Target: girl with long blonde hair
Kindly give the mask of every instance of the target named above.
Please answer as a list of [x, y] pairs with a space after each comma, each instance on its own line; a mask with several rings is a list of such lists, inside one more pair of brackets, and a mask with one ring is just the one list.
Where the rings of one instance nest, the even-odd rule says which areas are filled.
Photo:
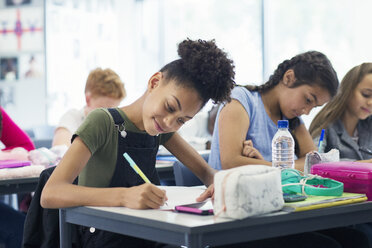
[[309, 130], [315, 142], [317, 143], [322, 129], [325, 129], [325, 137], [321, 148], [321, 152], [327, 152], [333, 148], [339, 149], [341, 159], [359, 160], [365, 162], [372, 162], [372, 63], [363, 63], [351, 69], [345, 76], [341, 82], [341, 85], [337, 94], [317, 115], [311, 123]]

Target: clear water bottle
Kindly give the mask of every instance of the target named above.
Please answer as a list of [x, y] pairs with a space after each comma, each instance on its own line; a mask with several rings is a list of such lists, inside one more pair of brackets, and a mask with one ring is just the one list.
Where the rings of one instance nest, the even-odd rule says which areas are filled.
[[278, 120], [278, 130], [274, 136], [272, 142], [272, 166], [277, 167], [281, 169], [290, 168], [294, 168], [294, 140], [288, 129], [288, 120]]

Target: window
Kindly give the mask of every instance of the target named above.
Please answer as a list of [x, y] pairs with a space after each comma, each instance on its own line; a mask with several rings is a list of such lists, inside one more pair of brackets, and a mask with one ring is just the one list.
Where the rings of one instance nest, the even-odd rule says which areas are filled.
[[186, 38], [195, 39], [204, 39], [206, 40], [215, 39], [218, 46], [226, 51], [235, 62], [236, 70], [236, 83], [245, 84], [249, 83], [260, 84], [262, 80], [261, 25], [261, 1], [253, 0], [226, 1], [212, 0], [201, 1], [195, 0], [171, 1], [173, 0], [147, 0], [139, 3], [142, 7], [143, 27], [142, 31], [143, 33], [141, 43], [143, 46], [141, 50], [145, 50], [149, 51], [148, 55], [155, 56], [151, 61], [155, 61], [158, 65], [157, 71], [162, 66], [171, 61], [178, 58], [177, 51], [177, 44]]
[[[372, 60], [372, 50], [369, 48], [372, 43], [372, 35], [369, 23], [371, 22], [370, 11], [372, 8], [372, 2], [367, 0], [360, 0], [356, 3], [348, 0], [329, 0], [325, 1], [309, 0], [295, 1], [297, 0], [266, 0], [265, 3], [265, 41], [266, 54], [265, 69], [265, 80], [274, 71], [279, 63], [299, 53], [311, 50], [317, 50], [326, 54], [331, 61], [338, 75], [340, 81], [347, 71], [356, 65]], [[312, 111], [309, 116], [303, 116], [306, 126], [310, 125], [312, 119], [321, 108], [317, 108]]]

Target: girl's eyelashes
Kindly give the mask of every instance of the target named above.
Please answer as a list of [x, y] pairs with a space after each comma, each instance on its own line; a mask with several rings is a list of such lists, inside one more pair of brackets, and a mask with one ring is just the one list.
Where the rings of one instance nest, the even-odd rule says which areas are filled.
[[372, 95], [368, 93], [363, 93], [362, 91], [362, 96], [365, 98], [371, 98], [372, 96]]
[[[166, 104], [166, 108], [169, 113], [172, 113], [176, 110], [170, 105], [169, 105], [168, 101]], [[181, 125], [185, 124], [186, 121], [182, 118], [180, 117], [181, 118], [177, 118], [177, 123]]]
[[169, 105], [168, 101], [166, 104], [166, 108], [168, 112], [172, 113], [176, 110], [170, 105]]
[[[172, 113], [176, 111], [176, 110], [173, 106], [168, 103], [170, 102], [166, 102], [166, 110], [170, 113]], [[178, 119], [176, 120], [179, 125], [182, 125], [186, 123], [185, 119], [181, 117], [178, 117], [180, 118], [176, 118]]]

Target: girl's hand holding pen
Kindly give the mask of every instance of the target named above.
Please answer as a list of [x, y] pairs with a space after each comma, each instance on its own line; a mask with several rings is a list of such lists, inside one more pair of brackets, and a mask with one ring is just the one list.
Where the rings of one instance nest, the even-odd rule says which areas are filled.
[[123, 206], [130, 208], [137, 209], [150, 209], [148, 208], [156, 209], [165, 204], [168, 199], [165, 191], [150, 183], [145, 183], [138, 186], [134, 186], [129, 188], [125, 188], [124, 195], [122, 195], [123, 202]]
[[166, 204], [167, 198], [165, 194], [165, 191], [158, 188], [150, 182], [150, 181], [129, 155], [128, 153], [124, 153], [123, 155], [124, 157], [135, 172], [144, 180], [145, 184], [138, 186], [133, 187], [131, 188], [140, 187], [144, 185], [145, 185], [145, 191], [141, 193], [139, 200], [139, 206], [137, 207], [132, 207], [128, 206], [128, 207], [133, 208], [158, 208], [163, 205]]

